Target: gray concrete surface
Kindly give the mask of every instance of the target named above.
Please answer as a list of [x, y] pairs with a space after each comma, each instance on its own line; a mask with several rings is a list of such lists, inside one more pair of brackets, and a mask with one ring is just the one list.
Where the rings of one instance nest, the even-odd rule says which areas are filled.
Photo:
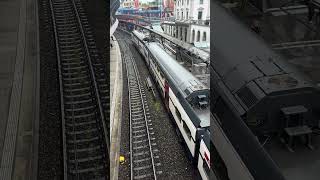
[[38, 166], [33, 164], [33, 158], [37, 156], [36, 153], [37, 145], [33, 143], [37, 133], [33, 131], [37, 129], [38, 110], [38, 101], [39, 94], [37, 91], [39, 87], [38, 65], [37, 15], [36, 0], [5, 0], [0, 2], [0, 32], [0, 118], [0, 158], [1, 162], [0, 173], [0, 179], [10, 180], [11, 179], [35, 179], [36, 175], [36, 167]]
[[109, 40], [114, 45], [110, 50], [110, 97], [111, 95], [110, 102], [111, 107], [110, 114], [110, 122], [111, 134], [110, 163], [110, 170], [111, 180], [118, 180], [119, 160], [120, 147], [121, 133], [121, 129], [122, 107], [122, 97], [123, 83], [122, 62], [119, 44], [118, 43], [115, 37], [114, 38], [115, 41]]

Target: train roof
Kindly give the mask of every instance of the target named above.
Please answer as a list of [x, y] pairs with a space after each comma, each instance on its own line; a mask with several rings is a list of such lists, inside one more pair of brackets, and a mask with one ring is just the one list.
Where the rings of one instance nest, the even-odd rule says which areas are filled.
[[153, 55], [157, 58], [157, 60], [164, 68], [167, 73], [172, 79], [179, 88], [184, 96], [185, 98], [191, 93], [195, 91], [207, 89], [209, 89], [201, 82], [190, 72], [186, 69], [169, 55], [168, 53], [155, 42], [148, 44], [149, 49]]
[[[155, 42], [151, 42], [146, 44], [149, 50], [152, 54], [166, 75], [173, 83], [180, 93], [184, 99], [189, 99], [189, 97], [198, 96], [196, 97], [203, 96], [209, 102], [209, 89], [199, 80], [174, 59], [159, 45], [160, 44]], [[201, 127], [205, 127], [210, 126], [209, 108], [202, 109], [197, 107], [193, 104], [189, 102], [195, 112], [199, 118]]]
[[136, 30], [135, 30], [131, 32], [141, 40], [143, 40], [146, 36], [146, 35]]
[[219, 34], [218, 36], [214, 36], [213, 41], [214, 42], [213, 46], [215, 59], [211, 62], [214, 69], [226, 85], [231, 92], [235, 92], [245, 85], [255, 81], [256, 86], [262, 89], [265, 94], [269, 94], [277, 91], [302, 88], [313, 86], [312, 82], [290, 65], [283, 61], [283, 58], [273, 51], [271, 47], [260, 37], [254, 32], [249, 30], [247, 26], [234, 17], [235, 16], [216, 3], [212, 3], [212, 6], [214, 13], [213, 17], [216, 25], [214, 27], [214, 34]]

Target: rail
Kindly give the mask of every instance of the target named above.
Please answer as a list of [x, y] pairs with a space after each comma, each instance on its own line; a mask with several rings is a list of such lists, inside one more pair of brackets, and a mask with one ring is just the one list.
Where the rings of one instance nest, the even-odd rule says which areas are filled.
[[[100, 62], [97, 53], [90, 53], [95, 51], [95, 46], [92, 39], [87, 38], [90, 36], [87, 25], [87, 21], [82, 9], [80, 1], [68, 0], [50, 0], [51, 17], [52, 17], [57, 57], [60, 89], [60, 97], [62, 126], [63, 156], [63, 175], [64, 179], [97, 178], [104, 178], [108, 176], [107, 172], [108, 166], [108, 143], [105, 113], [102, 106], [106, 106], [107, 99], [104, 93], [107, 93], [106, 86], [106, 74], [103, 75], [103, 66]], [[104, 99], [99, 96], [103, 94]]]
[[124, 61], [126, 66], [128, 82], [129, 96], [130, 123], [130, 148], [131, 180], [136, 179], [140, 179], [147, 178], [156, 180], [157, 178], [154, 158], [151, 140], [150, 129], [148, 123], [150, 120], [147, 115], [146, 108], [146, 96], [143, 88], [141, 87], [139, 75], [136, 65], [132, 57], [127, 53], [131, 51], [126, 43], [120, 43], [122, 51]]

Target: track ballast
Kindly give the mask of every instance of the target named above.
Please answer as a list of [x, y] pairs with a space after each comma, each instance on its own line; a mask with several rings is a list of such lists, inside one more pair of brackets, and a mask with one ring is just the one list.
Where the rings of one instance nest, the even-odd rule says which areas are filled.
[[107, 111], [109, 104], [109, 88], [107, 83], [108, 79], [105, 67], [97, 51], [87, 19], [79, 0], [50, 0], [50, 5], [54, 30], [58, 64], [60, 91], [60, 99], [62, 126], [63, 148], [64, 179], [88, 179], [107, 178], [109, 175], [109, 137], [108, 124], [106, 119], [108, 115]]

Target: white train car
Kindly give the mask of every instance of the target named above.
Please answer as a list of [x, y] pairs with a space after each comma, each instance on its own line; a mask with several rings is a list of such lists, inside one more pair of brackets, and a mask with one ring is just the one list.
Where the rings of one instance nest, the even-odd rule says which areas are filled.
[[[132, 40], [141, 53], [144, 57], [150, 71], [163, 97], [165, 106], [172, 116], [177, 127], [188, 149], [189, 155], [196, 164], [198, 161], [201, 144], [201, 140], [203, 136], [207, 131], [210, 126], [210, 117], [209, 98], [209, 89], [165, 51], [159, 42], [152, 42], [141, 33], [133, 30], [132, 35]], [[208, 150], [206, 154], [210, 154]]]
[[198, 161], [197, 163], [197, 167], [201, 176], [203, 180], [217, 180], [217, 178], [213, 172], [212, 168], [211, 170], [210, 157], [210, 150], [213, 145], [209, 130], [203, 136], [200, 142], [199, 155]]

